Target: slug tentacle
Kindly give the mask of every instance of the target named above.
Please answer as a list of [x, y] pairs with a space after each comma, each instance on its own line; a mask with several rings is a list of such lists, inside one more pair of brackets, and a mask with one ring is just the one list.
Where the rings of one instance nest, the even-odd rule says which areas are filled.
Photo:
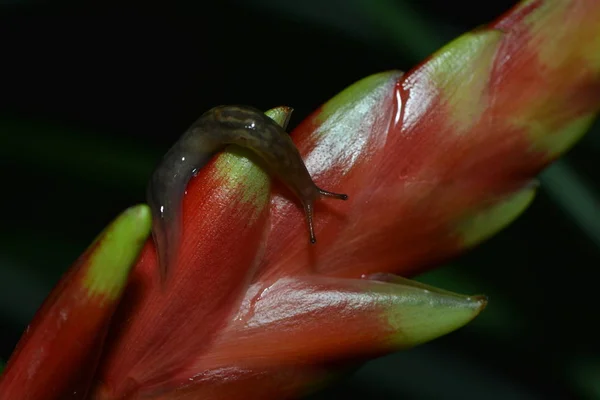
[[317, 187], [317, 189], [320, 195], [327, 197], [329, 197], [341, 200], [346, 200], [348, 199], [348, 195], [344, 194], [341, 194], [328, 191], [325, 190]]
[[345, 200], [349, 197], [345, 194], [334, 193], [319, 188], [314, 184], [298, 151], [285, 129], [290, 118], [284, 121], [283, 128], [259, 110], [248, 106], [218, 106], [203, 114], [181, 137], [165, 155], [151, 176], [147, 191], [147, 200], [152, 210], [153, 220], [152, 233], [158, 255], [158, 260], [161, 279], [165, 280], [172, 265], [177, 262], [177, 255], [180, 242], [181, 216], [181, 205], [187, 184], [197, 170], [201, 168], [220, 150], [227, 145], [234, 144], [248, 148], [264, 159], [269, 169], [277, 175], [300, 200], [304, 207], [311, 243], [316, 243], [313, 220], [313, 202], [322, 196]]

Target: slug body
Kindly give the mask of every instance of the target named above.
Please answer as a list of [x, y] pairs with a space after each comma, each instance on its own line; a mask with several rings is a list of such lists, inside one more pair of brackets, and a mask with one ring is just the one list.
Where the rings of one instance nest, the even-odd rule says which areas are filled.
[[165, 279], [171, 264], [176, 261], [180, 239], [181, 219], [181, 205], [187, 184], [197, 171], [201, 168], [219, 151], [229, 144], [234, 144], [250, 149], [262, 158], [268, 166], [300, 200], [304, 208], [311, 242], [315, 243], [313, 224], [313, 204], [319, 197], [326, 196], [346, 200], [347, 195], [329, 192], [318, 188], [312, 180], [298, 151], [285, 129], [259, 110], [248, 106], [218, 106], [203, 114], [181, 137], [165, 155], [152, 174], [147, 190], [147, 201], [151, 208], [153, 220], [152, 232], [158, 254], [158, 259], [161, 278]]

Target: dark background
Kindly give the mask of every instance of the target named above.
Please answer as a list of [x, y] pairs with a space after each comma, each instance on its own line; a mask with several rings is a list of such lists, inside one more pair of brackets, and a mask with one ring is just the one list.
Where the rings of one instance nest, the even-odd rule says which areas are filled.
[[[145, 182], [157, 160], [200, 113], [217, 104], [242, 103], [266, 109], [283, 104], [295, 107], [291, 128], [311, 111], [350, 84], [370, 74], [391, 69], [406, 70], [454, 37], [494, 18], [517, 2], [505, 0], [477, 1], [417, 0], [241, 0], [195, 5], [171, 3], [168, 8], [133, 10], [92, 9], [61, 3], [0, 2], [0, 169], [2, 218], [0, 225], [0, 358], [6, 361], [24, 328], [59, 277], [102, 228], [124, 208], [144, 200]], [[600, 398], [600, 353], [597, 339], [598, 297], [597, 269], [600, 264], [600, 211], [598, 199], [600, 133], [597, 125], [578, 146], [541, 176], [542, 187], [532, 207], [514, 224], [468, 255], [418, 279], [461, 293], [484, 293], [490, 296], [489, 308], [469, 326], [424, 346], [374, 361], [313, 399], [386, 398], [421, 399], [501, 399]]]

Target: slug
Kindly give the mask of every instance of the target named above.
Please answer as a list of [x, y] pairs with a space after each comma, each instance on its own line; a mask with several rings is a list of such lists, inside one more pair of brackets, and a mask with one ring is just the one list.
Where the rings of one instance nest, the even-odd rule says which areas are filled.
[[234, 144], [250, 149], [264, 160], [269, 168], [298, 198], [303, 206], [311, 244], [316, 242], [313, 224], [313, 203], [322, 196], [345, 200], [349, 196], [323, 190], [314, 183], [297, 149], [285, 129], [259, 110], [249, 106], [216, 106], [200, 116], [168, 151], [153, 172], [147, 187], [147, 201], [152, 211], [152, 234], [156, 247], [161, 279], [165, 279], [171, 266], [176, 260], [180, 237], [181, 219], [181, 205], [187, 184], [197, 171], [210, 161], [213, 156], [227, 145]]

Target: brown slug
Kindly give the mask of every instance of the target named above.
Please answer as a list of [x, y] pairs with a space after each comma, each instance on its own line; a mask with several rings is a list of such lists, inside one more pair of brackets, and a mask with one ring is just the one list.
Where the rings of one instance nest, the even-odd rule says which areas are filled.
[[313, 181], [297, 149], [285, 129], [259, 110], [249, 106], [218, 106], [208, 111], [195, 121], [165, 155], [152, 174], [147, 189], [147, 201], [152, 211], [152, 232], [156, 247], [161, 278], [165, 279], [170, 266], [175, 260], [180, 238], [181, 220], [181, 205], [187, 184], [197, 171], [201, 168], [219, 151], [229, 144], [233, 144], [248, 148], [264, 159], [268, 167], [299, 199], [303, 205], [311, 242], [316, 243], [313, 224], [313, 205], [316, 200], [323, 196], [346, 200], [348, 195], [330, 192], [319, 188]]

